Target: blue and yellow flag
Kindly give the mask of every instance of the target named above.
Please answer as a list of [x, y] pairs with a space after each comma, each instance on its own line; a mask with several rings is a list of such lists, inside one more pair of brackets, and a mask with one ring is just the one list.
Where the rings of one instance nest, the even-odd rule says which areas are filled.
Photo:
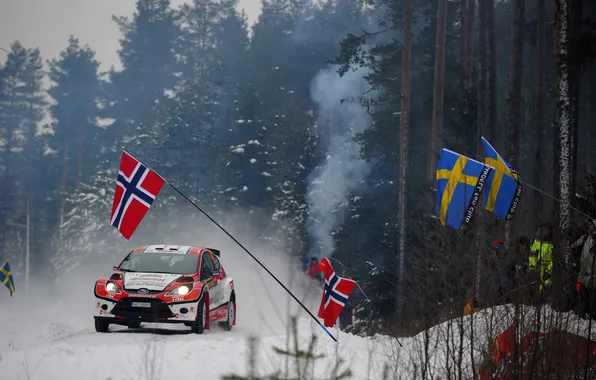
[[522, 186], [517, 173], [508, 162], [503, 159], [484, 137], [482, 137], [482, 142], [485, 153], [485, 163], [494, 168], [488, 178], [486, 184], [487, 188], [484, 195], [485, 209], [495, 214], [499, 219], [511, 220], [519, 202], [522, 191]]
[[436, 174], [437, 184], [437, 192], [436, 209], [439, 214], [440, 220], [443, 225], [448, 225], [456, 229], [464, 229], [470, 221], [479, 200], [485, 182], [492, 170], [489, 166], [477, 161], [449, 150], [443, 149], [438, 165]]
[[12, 274], [9, 263], [8, 259], [2, 268], [0, 268], [0, 282], [1, 282], [9, 289], [11, 297], [15, 290], [14, 282]]

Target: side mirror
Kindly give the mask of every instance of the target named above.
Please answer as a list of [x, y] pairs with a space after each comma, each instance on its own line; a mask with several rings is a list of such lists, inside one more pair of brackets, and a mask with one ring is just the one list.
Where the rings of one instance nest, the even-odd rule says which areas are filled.
[[113, 270], [116, 271], [117, 270], [117, 266], [113, 266]]

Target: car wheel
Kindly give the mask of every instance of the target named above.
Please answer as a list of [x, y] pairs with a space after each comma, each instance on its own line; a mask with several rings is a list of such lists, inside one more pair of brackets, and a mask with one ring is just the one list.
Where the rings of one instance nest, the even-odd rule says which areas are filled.
[[207, 315], [206, 311], [204, 298], [201, 298], [197, 307], [197, 316], [195, 320], [191, 325], [191, 332], [197, 334], [202, 334], [205, 328]]
[[110, 323], [109, 322], [107, 319], [103, 318], [95, 318], [95, 328], [96, 332], [98, 332], [103, 333], [108, 332]]
[[219, 326], [226, 331], [230, 331], [232, 329], [234, 321], [235, 315], [235, 300], [233, 296], [231, 296], [228, 305], [228, 311], [227, 320], [224, 322], [219, 322]]
[[139, 322], [129, 322], [128, 324], [128, 328], [132, 328], [137, 329], [141, 327], [141, 323]]

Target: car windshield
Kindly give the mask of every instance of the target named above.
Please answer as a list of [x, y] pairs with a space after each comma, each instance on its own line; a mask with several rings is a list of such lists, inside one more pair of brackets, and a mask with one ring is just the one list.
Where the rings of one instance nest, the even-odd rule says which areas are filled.
[[158, 253], [143, 253], [139, 254], [132, 254], [126, 257], [118, 269], [122, 271], [137, 272], [165, 273], [182, 274], [191, 274], [197, 272], [198, 264], [198, 256], [182, 254]]

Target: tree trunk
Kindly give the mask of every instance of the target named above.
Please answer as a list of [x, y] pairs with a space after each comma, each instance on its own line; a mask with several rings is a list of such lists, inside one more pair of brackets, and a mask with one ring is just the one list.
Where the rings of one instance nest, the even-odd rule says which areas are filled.
[[29, 295], [30, 283], [30, 255], [31, 233], [31, 212], [30, 203], [31, 199], [29, 193], [26, 197], [26, 232], [25, 265], [25, 295], [28, 300]]
[[435, 70], [433, 100], [433, 116], [430, 140], [431, 140], [429, 157], [428, 180], [431, 185], [434, 183], [439, 154], [443, 138], [444, 93], [445, 55], [446, 25], [447, 0], [438, 0], [437, 23], [435, 61]]
[[[586, 172], [592, 174], [593, 168], [593, 147], [592, 140], [594, 136], [591, 125], [586, 128], [586, 147], [587, 147], [585, 152], [586, 156], [585, 158], [586, 162]], [[586, 119], [590, 124], [593, 119], [593, 116], [591, 100], [593, 95], [592, 85], [589, 81], [587, 84], [588, 90], [586, 94], [587, 101], [586, 102]]]
[[460, 93], [461, 115], [461, 121], [462, 125], [466, 125], [466, 120], [465, 111], [467, 95], [466, 92], [468, 60], [469, 58], [468, 54], [467, 33], [468, 35], [467, 26], [467, 18], [468, 0], [460, 0], [459, 5], [460, 25], [459, 56], [459, 81]]
[[[542, 183], [543, 180], [542, 175], [543, 165], [541, 152], [543, 148], [542, 146], [543, 136], [542, 130], [545, 128], [544, 121], [545, 79], [544, 67], [545, 49], [545, 0], [538, 0], [537, 7], [537, 41], [536, 74], [536, 83], [534, 129], [533, 133], [534, 137], [534, 160], [533, 181], [534, 185], [541, 189], [543, 188]], [[534, 193], [534, 203], [533, 208], [535, 220], [542, 220], [543, 214], [543, 204], [540, 194]]]
[[398, 319], [403, 313], [404, 274], [405, 276], [404, 260], [406, 245], [406, 223], [407, 219], [406, 200], [407, 179], [408, 167], [408, 145], [410, 98], [410, 71], [411, 49], [412, 7], [411, 0], [404, 0], [403, 28], [404, 40], [402, 54], [402, 83], [401, 94], [399, 143], [400, 149], [398, 201], [398, 224], [399, 228], [398, 263], [399, 272], [397, 286], [397, 303]]
[[[508, 162], [514, 168], [518, 168], [519, 158], [519, 135], [521, 112], [520, 114], [522, 74], [523, 46], [523, 31], [525, 8], [525, 0], [513, 0], [513, 19], [511, 33], [510, 61], [509, 70], [509, 78], [507, 98], [507, 140], [506, 149]], [[507, 222], [505, 238], [510, 245], [512, 241], [512, 234], [513, 222]]]
[[84, 137], [81, 136], [78, 143], [79, 147], [77, 163], [77, 176], [76, 189], [79, 189], [80, 185], [84, 180], [83, 174], [84, 150], [84, 140], [83, 142]]
[[487, 6], [487, 0], [479, 0], [478, 7], [478, 55], [477, 55], [479, 64], [478, 71], [477, 112], [476, 140], [475, 143], [477, 152], [481, 157], [483, 150], [480, 137], [487, 132], [487, 127], [488, 121], [487, 116], [488, 112], [487, 105], [487, 93], [488, 89], [487, 70], [487, 53], [488, 49], [487, 32], [487, 14], [486, 10]]
[[62, 243], [62, 227], [64, 223], [65, 211], [65, 204], [66, 192], [68, 173], [68, 151], [69, 145], [67, 139], [64, 146], [63, 163], [63, 170], [60, 189], [60, 199], [59, 222], [59, 239]]
[[557, 98], [557, 126], [559, 137], [559, 197], [560, 201], [559, 218], [559, 224], [562, 234], [562, 238], [563, 248], [568, 244], [565, 237], [571, 228], [571, 222], [572, 168], [573, 137], [571, 115], [572, 111], [569, 87], [569, 15], [570, 11], [569, 4], [569, 0], [556, 0], [555, 5], [555, 54], [557, 65], [557, 76], [556, 80]]
[[[473, 131], [474, 127], [474, 107], [475, 97], [473, 92], [474, 78], [474, 60], [472, 59], [474, 50], [474, 34], [475, 4], [476, 0], [460, 0], [460, 7], [461, 26], [460, 31], [460, 67], [461, 107], [461, 121], [464, 131]], [[468, 133], [469, 137], [460, 139], [461, 143], [458, 144], [462, 150], [475, 143], [475, 137], [473, 133]]]
[[570, 8], [569, 21], [570, 19], [569, 30], [569, 47], [570, 51], [569, 58], [569, 85], [571, 113], [571, 155], [572, 158], [571, 163], [572, 172], [571, 179], [571, 184], [572, 204], [576, 188], [577, 174], [578, 137], [580, 90], [580, 84], [582, 51], [585, 47], [582, 44], [581, 37], [583, 0], [569, 0]]
[[494, 141], [497, 136], [497, 120], [496, 116], [497, 112], [497, 89], [496, 66], [496, 48], [495, 41], [494, 8], [494, 0], [487, 0], [486, 7], [487, 42], [487, 49], [488, 49], [486, 62], [487, 80], [487, 91], [486, 95], [487, 107], [487, 133], [490, 141]]
[[525, 0], [513, 0], [513, 22], [511, 34], [511, 40], [509, 70], [509, 78], [507, 98], [507, 104], [508, 108], [507, 113], [507, 159], [514, 169], [518, 166], [519, 158], [519, 140], [520, 118], [521, 88], [522, 70], [523, 48], [523, 31]]

